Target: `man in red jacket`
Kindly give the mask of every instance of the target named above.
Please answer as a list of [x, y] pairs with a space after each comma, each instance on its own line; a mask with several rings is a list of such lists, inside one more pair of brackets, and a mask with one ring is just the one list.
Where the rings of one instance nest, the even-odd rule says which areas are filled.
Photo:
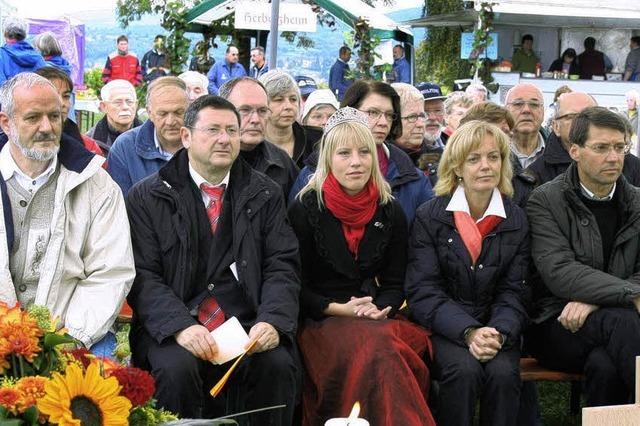
[[136, 87], [142, 82], [142, 75], [140, 63], [136, 55], [128, 51], [128, 38], [124, 35], [117, 37], [117, 51], [110, 54], [107, 59], [102, 75], [102, 80], [106, 83], [118, 79], [123, 79], [128, 81]]

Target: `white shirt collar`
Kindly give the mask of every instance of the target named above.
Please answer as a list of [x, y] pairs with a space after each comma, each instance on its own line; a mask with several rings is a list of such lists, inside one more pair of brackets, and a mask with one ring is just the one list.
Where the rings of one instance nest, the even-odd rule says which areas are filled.
[[584, 185], [580, 182], [580, 184], [583, 195], [590, 199], [598, 201], [608, 201], [612, 199], [616, 189], [617, 182], [614, 182], [614, 184], [610, 192], [606, 196], [601, 198], [597, 196]]
[[4, 146], [0, 152], [0, 172], [4, 180], [7, 181], [15, 176], [18, 184], [23, 188], [33, 194], [43, 185], [47, 182], [49, 178], [54, 172], [57, 166], [57, 156], [54, 157], [45, 171], [35, 178], [32, 178], [25, 174], [19, 167], [14, 160], [10, 150], [10, 145], [12, 142], [8, 141]]
[[520, 152], [517, 147], [516, 143], [511, 143], [510, 146], [512, 151], [516, 156], [521, 164], [522, 168], [526, 168], [534, 162], [537, 158], [541, 156], [543, 151], [545, 148], [545, 141], [541, 134], [538, 131], [538, 143], [537, 147], [531, 155], [527, 155]]
[[[210, 197], [200, 188], [201, 184], [204, 183], [211, 185], [211, 183], [204, 178], [192, 167], [191, 163], [189, 163], [189, 171], [191, 178], [198, 188], [201, 194], [203, 202], [208, 207]], [[230, 175], [230, 171], [229, 170], [219, 185], [215, 185], [213, 186], [219, 187], [224, 185], [224, 187], [228, 187]]]
[[[447, 206], [445, 211], [459, 211], [464, 212], [470, 215], [469, 205], [465, 195], [463, 185], [458, 185]], [[490, 215], [498, 216], [504, 218], [506, 218], [502, 197], [498, 189], [494, 188], [490, 202], [482, 217], [475, 222], [478, 223], [486, 217]]]
[[164, 151], [161, 145], [157, 136], [157, 128], [156, 130], [154, 126], [154, 142], [157, 149], [161, 156], [165, 158], [168, 162], [173, 156], [173, 155]]

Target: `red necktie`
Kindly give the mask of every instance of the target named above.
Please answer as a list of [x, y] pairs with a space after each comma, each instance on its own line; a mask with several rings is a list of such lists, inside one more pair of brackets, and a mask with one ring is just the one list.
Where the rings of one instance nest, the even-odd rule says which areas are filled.
[[[212, 296], [208, 296], [203, 300], [198, 309], [198, 321], [210, 331], [212, 331], [225, 322], [225, 316], [224, 312], [219, 305], [216, 299]], [[225, 188], [224, 185], [218, 186], [214, 186], [203, 182], [200, 187], [209, 197], [209, 202], [206, 208], [207, 214], [210, 224], [212, 234], [215, 233], [222, 208], [222, 200]]]
[[201, 190], [205, 192], [209, 197], [209, 203], [206, 208], [206, 209], [210, 224], [212, 233], [215, 233], [220, 215], [222, 210], [222, 200], [225, 188], [224, 189], [224, 185], [218, 186], [214, 186], [203, 182], [200, 186]]

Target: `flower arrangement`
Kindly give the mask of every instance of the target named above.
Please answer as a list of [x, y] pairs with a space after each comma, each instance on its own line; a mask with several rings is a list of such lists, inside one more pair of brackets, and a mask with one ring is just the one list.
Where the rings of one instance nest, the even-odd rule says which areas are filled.
[[49, 424], [85, 426], [122, 425], [150, 426], [178, 419], [172, 413], [156, 409], [152, 398], [155, 391], [155, 381], [148, 372], [107, 359], [97, 358], [85, 349], [76, 349], [76, 341], [63, 330], [56, 330], [57, 322], [52, 320], [47, 308], [33, 307], [25, 311], [17, 305], [11, 308], [0, 301], [0, 425], [28, 425]]

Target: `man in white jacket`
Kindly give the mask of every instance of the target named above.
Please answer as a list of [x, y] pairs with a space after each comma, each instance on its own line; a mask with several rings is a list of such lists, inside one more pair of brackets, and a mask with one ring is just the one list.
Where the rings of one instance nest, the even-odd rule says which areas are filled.
[[85, 150], [80, 141], [62, 135], [62, 108], [61, 99], [52, 83], [34, 73], [22, 73], [7, 81], [0, 89], [0, 127], [6, 135], [0, 141], [0, 300], [11, 305], [19, 301], [23, 307], [33, 304], [47, 306], [71, 335], [93, 350], [104, 347], [107, 342], [113, 342], [113, 335], [108, 333], [120, 310], [135, 275], [128, 220], [121, 191], [101, 166], [104, 159]]

